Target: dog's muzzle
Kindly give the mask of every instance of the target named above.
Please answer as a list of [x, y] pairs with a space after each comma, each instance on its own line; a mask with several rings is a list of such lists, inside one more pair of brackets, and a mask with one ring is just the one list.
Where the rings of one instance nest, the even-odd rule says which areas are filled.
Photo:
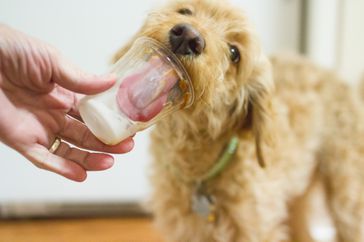
[[169, 33], [169, 39], [172, 49], [175, 54], [186, 55], [200, 55], [203, 51], [205, 47], [205, 41], [199, 31], [192, 26], [188, 24], [178, 24], [171, 29]]

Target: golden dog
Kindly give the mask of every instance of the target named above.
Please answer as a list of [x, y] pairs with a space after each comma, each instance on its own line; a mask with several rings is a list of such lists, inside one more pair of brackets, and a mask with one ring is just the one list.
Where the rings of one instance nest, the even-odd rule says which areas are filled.
[[336, 228], [338, 241], [357, 242], [364, 241], [364, 143], [360, 141], [364, 134], [363, 106], [359, 97], [334, 74], [322, 69], [299, 57], [279, 57], [267, 58], [261, 50], [259, 43], [244, 14], [223, 0], [185, 0], [173, 1], [163, 8], [151, 13], [144, 25], [134, 38], [116, 54], [115, 60], [119, 59], [130, 47], [135, 38], [145, 36], [158, 40], [176, 53], [186, 68], [192, 80], [196, 96], [196, 100], [191, 108], [177, 112], [158, 123], [152, 134], [152, 152], [154, 156], [152, 183], [154, 187], [152, 209], [157, 223], [168, 240], [184, 242], [228, 242], [309, 241], [311, 234], [306, 234], [304, 209], [302, 198], [316, 180], [323, 184], [329, 210]]

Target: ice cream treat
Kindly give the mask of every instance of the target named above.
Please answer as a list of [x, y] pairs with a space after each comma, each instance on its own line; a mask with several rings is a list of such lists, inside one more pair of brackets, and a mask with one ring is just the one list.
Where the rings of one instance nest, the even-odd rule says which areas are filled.
[[169, 93], [175, 84], [178, 82], [179, 78], [177, 74], [172, 67], [168, 66], [164, 61], [157, 56], [152, 56], [142, 68], [135, 73], [132, 74], [125, 77], [119, 88], [117, 95], [117, 100], [120, 110], [132, 120], [146, 122], [155, 117], [163, 108], [167, 101]]
[[134, 44], [130, 50], [112, 67], [111, 72], [117, 74], [117, 81], [115, 85], [107, 91], [100, 94], [83, 98], [80, 103], [79, 108], [81, 116], [85, 123], [95, 135], [103, 142], [110, 145], [116, 144], [139, 131], [148, 127], [166, 115], [172, 112], [189, 106], [193, 103], [194, 95], [192, 85], [187, 73], [177, 57], [162, 45], [154, 40], [147, 38], [140, 38]]

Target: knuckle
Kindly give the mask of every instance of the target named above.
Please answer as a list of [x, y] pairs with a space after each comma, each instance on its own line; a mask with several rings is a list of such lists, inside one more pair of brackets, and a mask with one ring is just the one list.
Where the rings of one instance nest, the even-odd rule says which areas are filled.
[[84, 129], [82, 132], [81, 137], [81, 142], [82, 146], [87, 147], [93, 148], [92, 144], [93, 136], [92, 136], [90, 131], [88, 129]]

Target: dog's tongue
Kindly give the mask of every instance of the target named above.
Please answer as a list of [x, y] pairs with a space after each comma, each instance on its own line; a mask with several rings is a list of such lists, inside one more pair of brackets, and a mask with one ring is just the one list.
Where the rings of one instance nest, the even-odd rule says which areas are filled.
[[140, 70], [125, 77], [120, 86], [117, 95], [117, 102], [121, 111], [127, 115], [132, 121], [141, 121], [145, 122], [150, 120], [160, 113], [164, 106], [167, 100], [169, 92], [179, 79], [175, 71], [158, 57], [156, 56], [149, 59], [147, 63]]

